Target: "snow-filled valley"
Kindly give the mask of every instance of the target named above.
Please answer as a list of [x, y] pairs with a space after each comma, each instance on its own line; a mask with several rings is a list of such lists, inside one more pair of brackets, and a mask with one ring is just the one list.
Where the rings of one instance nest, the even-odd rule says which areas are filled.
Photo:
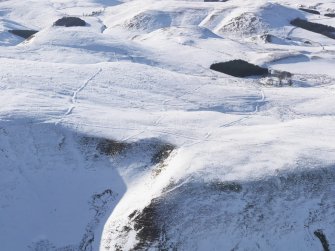
[[[0, 0], [0, 250], [7, 251], [184, 250], [188, 251], [235, 250], [335, 250], [335, 30], [335, 1], [240, 0], [216, 1], [123, 0], [49, 0]], [[269, 75], [236, 77], [211, 69], [212, 64], [240, 59], [268, 70]], [[76, 17], [86, 22], [84, 26], [56, 26], [55, 22], [64, 17]]]

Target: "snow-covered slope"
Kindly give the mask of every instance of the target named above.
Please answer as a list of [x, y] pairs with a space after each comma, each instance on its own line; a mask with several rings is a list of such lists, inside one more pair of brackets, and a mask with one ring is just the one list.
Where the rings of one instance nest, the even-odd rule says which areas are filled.
[[[26, 1], [9, 0], [0, 2], [0, 232], [1, 250], [81, 250], [335, 250], [335, 71], [335, 40], [325, 36], [293, 26], [290, 22], [296, 18], [335, 27], [335, 19], [323, 15], [335, 12], [335, 4], [330, 1], [253, 1], [231, 0], [224, 2], [134, 0], [130, 1], [76, 0]], [[292, 75], [291, 81], [281, 83], [275, 76], [239, 78], [210, 70], [211, 63], [240, 59], [277, 71], [289, 71]], [[82, 27], [57, 27], [52, 24], [62, 16], [76, 16], [88, 23]], [[8, 30], [38, 30], [35, 35], [26, 40], [12, 34]], [[319, 16], [298, 9], [307, 8], [319, 11]]]

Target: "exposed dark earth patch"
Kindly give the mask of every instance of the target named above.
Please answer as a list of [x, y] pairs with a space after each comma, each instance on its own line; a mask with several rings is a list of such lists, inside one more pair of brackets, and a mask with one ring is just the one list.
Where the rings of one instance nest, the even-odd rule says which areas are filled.
[[324, 14], [324, 16], [329, 17], [335, 17], [335, 13], [328, 13]]
[[[245, 236], [245, 238], [256, 236], [270, 242], [272, 233], [268, 233], [268, 226], [279, 235], [287, 234], [288, 229], [302, 231], [307, 228], [313, 228], [321, 222], [328, 222], [330, 227], [335, 224], [335, 219], [330, 216], [335, 213], [332, 206], [335, 201], [333, 197], [333, 190], [335, 186], [335, 166], [312, 169], [303, 171], [287, 172], [282, 172], [275, 176], [263, 179], [251, 181], [209, 181], [200, 182], [192, 181], [172, 185], [172, 189], [165, 191], [163, 196], [154, 199], [141, 211], [136, 210], [129, 217], [130, 223], [127, 227], [127, 233], [131, 230], [136, 232], [137, 245], [132, 250], [147, 250], [151, 248], [155, 250], [183, 250], [183, 244], [188, 241], [174, 234], [180, 231], [189, 231], [196, 233], [204, 228], [209, 234], [222, 228], [222, 236]], [[325, 251], [329, 251], [329, 243], [323, 231], [318, 230], [313, 233], [320, 241]], [[308, 198], [310, 202], [315, 201], [322, 201], [317, 203], [306, 212], [300, 198]], [[301, 222], [295, 222], [291, 211], [295, 211], [303, 218]], [[204, 218], [208, 224], [204, 222], [198, 225], [193, 222]], [[250, 248], [257, 247], [258, 243], [250, 243]], [[187, 208], [191, 208], [194, 213], [191, 217]], [[192, 226], [191, 230], [186, 226]]]
[[33, 30], [9, 30], [8, 32], [12, 33], [13, 34], [21, 37], [25, 39], [28, 39], [29, 38], [38, 32], [39, 31]]
[[55, 26], [73, 27], [76, 26], [86, 26], [86, 22], [83, 20], [77, 17], [63, 17], [55, 22], [54, 25]]
[[320, 12], [312, 9], [303, 8], [299, 8], [299, 10], [309, 13], [313, 14], [320, 15]]
[[241, 77], [241, 78], [245, 77], [256, 76], [263, 76], [268, 74], [268, 70], [267, 68], [263, 68], [259, 66], [252, 64], [242, 60], [233, 60], [231, 61], [219, 63], [215, 63], [210, 66], [210, 69], [223, 73], [236, 77]]
[[293, 20], [290, 23], [295, 26], [312, 32], [318, 33], [330, 38], [335, 39], [335, 28], [331, 26], [321, 24], [317, 23], [309, 22], [309, 21], [298, 18]]

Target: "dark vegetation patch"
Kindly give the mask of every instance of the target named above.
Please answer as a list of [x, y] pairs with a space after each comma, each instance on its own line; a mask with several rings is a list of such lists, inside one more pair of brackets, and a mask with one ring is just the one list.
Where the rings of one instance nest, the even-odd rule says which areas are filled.
[[86, 26], [86, 22], [83, 20], [77, 17], [63, 17], [55, 22], [54, 25], [55, 26], [73, 27], [76, 26]]
[[136, 251], [139, 250], [148, 250], [149, 248], [154, 246], [158, 250], [164, 251], [173, 250], [178, 250], [172, 244], [168, 245], [168, 238], [166, 234], [165, 226], [167, 222], [167, 216], [161, 214], [161, 208], [163, 200], [157, 198], [152, 200], [150, 204], [143, 209], [141, 213], [136, 216], [133, 222], [134, 224], [134, 230], [137, 231], [136, 238], [138, 242], [132, 250]]
[[167, 144], [158, 145], [155, 150], [155, 152], [151, 160], [152, 164], [156, 164], [164, 162], [169, 156], [171, 153], [175, 148], [175, 146], [167, 143]]
[[263, 76], [268, 74], [268, 70], [267, 68], [263, 68], [253, 64], [251, 64], [245, 61], [241, 60], [233, 60], [231, 61], [219, 63], [215, 63], [210, 66], [210, 69], [223, 73], [236, 77], [240, 77], [259, 76]]
[[133, 250], [140, 250], [144, 249], [148, 247], [153, 243], [159, 240], [161, 231], [159, 223], [160, 216], [158, 210], [157, 211], [158, 201], [153, 199], [150, 204], [144, 208], [140, 214], [135, 217], [134, 222], [134, 229], [137, 233], [136, 237], [139, 242], [137, 244]]
[[125, 157], [124, 160], [128, 162], [133, 161], [137, 162], [139, 160], [144, 164], [137, 165], [139, 169], [147, 168], [151, 166], [153, 167], [152, 171], [155, 176], [159, 174], [167, 164], [165, 161], [171, 154], [176, 147], [170, 143], [162, 141], [158, 139], [148, 139], [140, 140], [136, 142], [128, 142], [113, 140], [113, 139], [94, 137], [87, 136], [80, 138], [80, 144], [83, 146], [82, 149], [85, 153], [87, 159], [97, 159], [102, 155], [114, 157], [121, 156]]
[[299, 8], [299, 10], [309, 13], [314, 14], [320, 15], [320, 12], [312, 9], [303, 8]]
[[131, 150], [131, 153], [134, 154], [141, 151], [149, 153], [151, 156], [150, 162], [154, 165], [156, 164], [163, 163], [165, 159], [169, 157], [170, 153], [175, 149], [175, 146], [171, 144], [154, 139], [146, 140], [130, 143], [115, 140], [111, 139], [85, 136], [81, 138], [81, 144], [85, 146], [95, 146], [96, 150], [101, 154], [105, 155], [112, 156], [118, 155], [123, 153], [127, 150]]
[[314, 231], [314, 235], [319, 239], [322, 245], [324, 251], [330, 251], [329, 244], [325, 235], [322, 230], [319, 229], [319, 230]]
[[111, 156], [117, 155], [121, 153], [127, 148], [128, 144], [126, 143], [113, 140], [109, 139], [102, 139], [98, 142], [97, 146], [97, 150], [102, 154], [103, 154]]
[[295, 26], [300, 28], [305, 29], [309, 31], [321, 34], [330, 38], [335, 39], [335, 28], [331, 26], [321, 24], [310, 22], [309, 21], [298, 18], [293, 20], [290, 23]]
[[38, 32], [39, 31], [33, 30], [9, 30], [8, 32], [12, 33], [13, 34], [21, 37], [25, 39], [28, 39], [29, 38]]
[[175, 146], [167, 143], [165, 144], [159, 145], [155, 147], [154, 153], [152, 158], [151, 159], [151, 163], [154, 165], [156, 165], [155, 169], [153, 171], [154, 176], [155, 176], [159, 175], [166, 165], [164, 162], [170, 155], [175, 148]]
[[230, 182], [218, 181], [214, 181], [209, 184], [212, 189], [216, 191], [225, 192], [233, 192], [240, 193], [242, 190], [242, 185], [236, 182]]
[[128, 148], [130, 147], [130, 144], [110, 139], [102, 138], [86, 137], [81, 138], [81, 143], [86, 146], [91, 145], [95, 145], [97, 151], [101, 154], [111, 156], [115, 156], [120, 154]]
[[335, 13], [328, 13], [324, 14], [324, 16], [329, 17], [335, 17]]

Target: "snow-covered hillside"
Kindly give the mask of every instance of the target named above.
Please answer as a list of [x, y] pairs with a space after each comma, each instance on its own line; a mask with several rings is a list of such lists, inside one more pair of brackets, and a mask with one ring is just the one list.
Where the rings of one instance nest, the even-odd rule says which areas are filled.
[[[11, 251], [169, 250], [335, 250], [335, 41], [332, 37], [335, 24], [335, 5], [334, 1], [232, 0], [224, 2], [149, 0], [74, 0], [26, 1], [2, 0], [0, 7], [0, 250]], [[270, 69], [269, 75], [238, 78], [209, 69], [212, 64], [238, 59]], [[85, 20], [86, 26], [63, 27], [53, 25], [58, 19], [70, 16]], [[36, 34], [26, 39], [17, 35], [27, 30]], [[312, 29], [308, 30], [294, 25], [295, 18]], [[282, 80], [279, 74], [284, 72], [286, 77]]]

